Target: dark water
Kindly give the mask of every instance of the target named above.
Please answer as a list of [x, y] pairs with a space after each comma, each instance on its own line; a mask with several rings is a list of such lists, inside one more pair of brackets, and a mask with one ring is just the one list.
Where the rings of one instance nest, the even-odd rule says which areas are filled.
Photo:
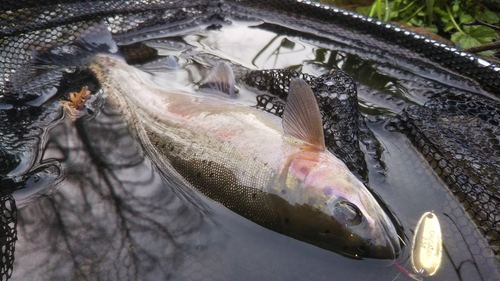
[[[412, 280], [395, 267], [377, 260], [353, 260], [265, 229], [235, 214], [188, 187], [170, 171], [159, 172], [145, 156], [139, 145], [131, 137], [121, 116], [106, 104], [95, 116], [87, 116], [71, 124], [63, 119], [50, 130], [41, 156], [47, 165], [59, 163], [66, 176], [57, 184], [46, 184], [58, 180], [45, 173], [27, 188], [14, 194], [19, 208], [18, 239], [16, 246], [13, 280], [334, 280]], [[196, 32], [183, 38], [186, 44], [157, 39], [147, 43], [160, 50], [160, 55], [175, 55], [183, 70], [173, 70], [163, 66], [156, 69], [155, 81], [159, 84], [175, 82], [190, 87], [204, 75], [202, 64], [214, 55], [252, 69], [283, 68], [295, 69], [318, 76], [337, 65], [357, 79], [361, 110], [368, 120], [367, 125], [381, 144], [378, 148], [379, 158], [368, 142], [362, 145], [369, 168], [369, 186], [379, 195], [398, 218], [404, 232], [404, 241], [410, 244], [417, 221], [424, 212], [434, 211], [440, 220], [443, 233], [443, 260], [441, 268], [436, 275], [425, 280], [494, 280], [499, 278], [499, 268], [482, 237], [477, 233], [459, 203], [434, 174], [405, 136], [385, 129], [387, 119], [401, 111], [405, 103], [423, 104], [426, 100], [424, 82], [413, 79], [413, 74], [406, 69], [399, 69], [368, 57], [358, 56], [341, 44], [331, 46], [277, 34], [258, 28], [247, 27], [259, 23], [238, 23], [218, 31]], [[396, 261], [411, 271], [408, 246]], [[97, 95], [94, 107], [105, 101]], [[151, 70], [151, 64], [142, 67]]]

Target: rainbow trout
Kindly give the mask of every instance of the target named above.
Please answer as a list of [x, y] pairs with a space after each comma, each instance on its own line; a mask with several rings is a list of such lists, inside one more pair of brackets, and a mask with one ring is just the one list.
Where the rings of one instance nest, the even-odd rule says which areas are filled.
[[[394, 225], [369, 191], [348, 169], [346, 165], [325, 149], [322, 124], [318, 107], [311, 89], [302, 79], [291, 80], [288, 99], [282, 119], [269, 113], [257, 109], [236, 104], [231, 100], [209, 95], [204, 96], [187, 90], [160, 87], [148, 82], [147, 74], [128, 64], [117, 54], [113, 54], [117, 49], [106, 28], [103, 34], [93, 34], [80, 39], [74, 44], [79, 50], [64, 55], [52, 53], [38, 58], [38, 63], [49, 63], [57, 55], [57, 61], [78, 54], [80, 65], [88, 68], [96, 75], [111, 102], [122, 110], [134, 133], [140, 140], [148, 155], [160, 169], [171, 167], [189, 183], [204, 194], [235, 212], [263, 226], [306, 242], [355, 258], [395, 259], [400, 251], [399, 241]], [[217, 66], [223, 75], [231, 75], [230, 66]]]

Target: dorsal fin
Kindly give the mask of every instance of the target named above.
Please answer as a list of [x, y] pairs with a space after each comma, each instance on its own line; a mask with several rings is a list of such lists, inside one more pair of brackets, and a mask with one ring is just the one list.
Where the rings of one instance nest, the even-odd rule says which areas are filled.
[[325, 145], [322, 121], [317, 102], [313, 93], [309, 85], [301, 79], [297, 78], [293, 78], [290, 83], [289, 92], [283, 115], [283, 121], [282, 125], [285, 134], [289, 135], [301, 140], [309, 143], [324, 151]]
[[232, 98], [234, 98], [235, 92], [235, 77], [232, 69], [230, 65], [226, 62], [218, 62], [212, 69], [203, 82], [200, 86], [200, 89], [216, 92], [221, 92], [227, 94]]

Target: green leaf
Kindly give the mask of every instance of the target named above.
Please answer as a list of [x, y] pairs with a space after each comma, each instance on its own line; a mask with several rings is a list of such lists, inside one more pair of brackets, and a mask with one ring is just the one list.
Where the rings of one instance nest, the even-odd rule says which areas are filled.
[[482, 45], [482, 44], [491, 42], [493, 38], [498, 38], [498, 36], [494, 30], [490, 28], [483, 26], [463, 26], [463, 30], [466, 34], [459, 33], [461, 32], [456, 32], [452, 34], [451, 39], [453, 42], [458, 42], [463, 50], [464, 49]]
[[460, 44], [460, 48], [465, 49], [481, 45], [481, 42], [480, 42], [475, 38], [468, 34], [464, 34], [466, 35], [461, 36], [458, 42]]
[[434, 7], [433, 11], [437, 14], [444, 18], [447, 18], [448, 17], [448, 13], [440, 8], [438, 7]]
[[456, 32], [452, 34], [451, 37], [451, 41], [453, 42], [457, 42], [462, 38], [460, 37], [465, 36], [465, 34], [463, 34], [460, 32]]
[[[483, 26], [472, 26], [463, 24], [473, 22], [475, 18], [491, 24], [498, 24], [500, 21], [499, 13], [498, 15], [477, 3], [483, 1], [467, 0], [445, 0], [441, 1], [433, 0], [373, 0], [373, 5], [366, 7], [358, 7], [356, 10], [360, 13], [380, 18], [382, 17], [386, 20], [391, 20], [410, 25], [424, 27], [434, 32], [438, 31], [437, 25], [440, 31], [447, 33], [451, 33], [451, 41], [458, 42], [461, 48], [468, 48], [490, 42], [495, 38], [500, 38], [493, 29]], [[492, 1], [500, 3], [500, 0], [488, 0]]]
[[399, 12], [397, 11], [390, 11], [389, 14], [389, 18], [392, 19], [397, 18], [399, 16]]
[[484, 26], [465, 26], [464, 25], [463, 30], [466, 34], [468, 34], [483, 44], [486, 43], [490, 43], [494, 38], [498, 38], [499, 37], [497, 33], [491, 28]]
[[448, 32], [454, 29], [455, 27], [456, 26], [452, 23], [454, 22], [448, 21], [444, 27], [444, 29], [443, 27], [444, 32]]
[[474, 20], [472, 16], [468, 14], [461, 14], [459, 19], [460, 23], [464, 23], [471, 22]]
[[423, 26], [424, 24], [422, 20], [417, 18], [411, 18], [408, 22], [408, 24], [415, 26]]
[[356, 10], [359, 14], [362, 14], [368, 16], [370, 13], [372, 7], [370, 6], [365, 6], [363, 7], [357, 7]]
[[499, 18], [497, 14], [485, 8], [484, 12], [476, 18], [478, 18], [478, 19], [486, 22], [491, 24], [495, 24], [499, 22]]
[[485, 57], [489, 57], [495, 54], [496, 52], [492, 50], [487, 51], [479, 52], [478, 54]]
[[438, 27], [437, 29], [436, 25], [431, 25], [426, 28], [428, 29], [432, 32], [437, 34], [438, 32]]

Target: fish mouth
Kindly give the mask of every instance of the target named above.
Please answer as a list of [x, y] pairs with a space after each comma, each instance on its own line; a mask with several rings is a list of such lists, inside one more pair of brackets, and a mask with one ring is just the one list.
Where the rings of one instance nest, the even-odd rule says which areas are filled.
[[347, 227], [343, 229], [350, 235], [350, 243], [347, 243], [342, 251], [344, 255], [357, 259], [365, 259], [365, 258], [394, 261], [399, 255], [401, 251], [401, 246], [398, 234], [390, 220], [388, 222], [384, 220], [377, 222], [374, 226], [370, 226], [365, 219], [362, 224], [352, 227]]
[[401, 247], [399, 237], [396, 232], [393, 226], [388, 224], [380, 223], [376, 229], [380, 230], [373, 234], [371, 239], [365, 240], [365, 245], [363, 253], [363, 257], [369, 258], [382, 259], [395, 260], [399, 255], [401, 251]]
[[330, 234], [330, 245], [334, 247], [331, 250], [349, 258], [358, 259], [373, 259], [390, 261], [390, 265], [398, 257], [401, 252], [401, 245], [397, 234], [394, 227], [390, 224], [386, 225], [382, 223], [378, 224], [375, 228], [370, 227], [366, 221], [365, 221], [359, 225], [352, 227], [341, 226], [335, 234], [334, 233]]
[[396, 242], [391, 239], [388, 239], [384, 241], [372, 242], [375, 240], [368, 239], [363, 242], [357, 245], [351, 245], [355, 247], [342, 247], [339, 253], [347, 257], [357, 259], [373, 259], [394, 261], [399, 255], [401, 248], [399, 242]]
[[370, 259], [385, 260], [394, 261], [399, 255], [401, 248], [399, 242], [388, 238], [387, 240], [375, 242], [373, 239], [367, 239], [357, 245], [353, 247], [341, 247], [343, 248], [339, 253], [347, 257], [357, 259]]
[[367, 245], [366, 249], [367, 249], [363, 256], [367, 258], [395, 260], [398, 256], [401, 250], [401, 248], [398, 241], [393, 241], [392, 239], [384, 240], [384, 243], [379, 243], [375, 244], [370, 241], [367, 241]]

